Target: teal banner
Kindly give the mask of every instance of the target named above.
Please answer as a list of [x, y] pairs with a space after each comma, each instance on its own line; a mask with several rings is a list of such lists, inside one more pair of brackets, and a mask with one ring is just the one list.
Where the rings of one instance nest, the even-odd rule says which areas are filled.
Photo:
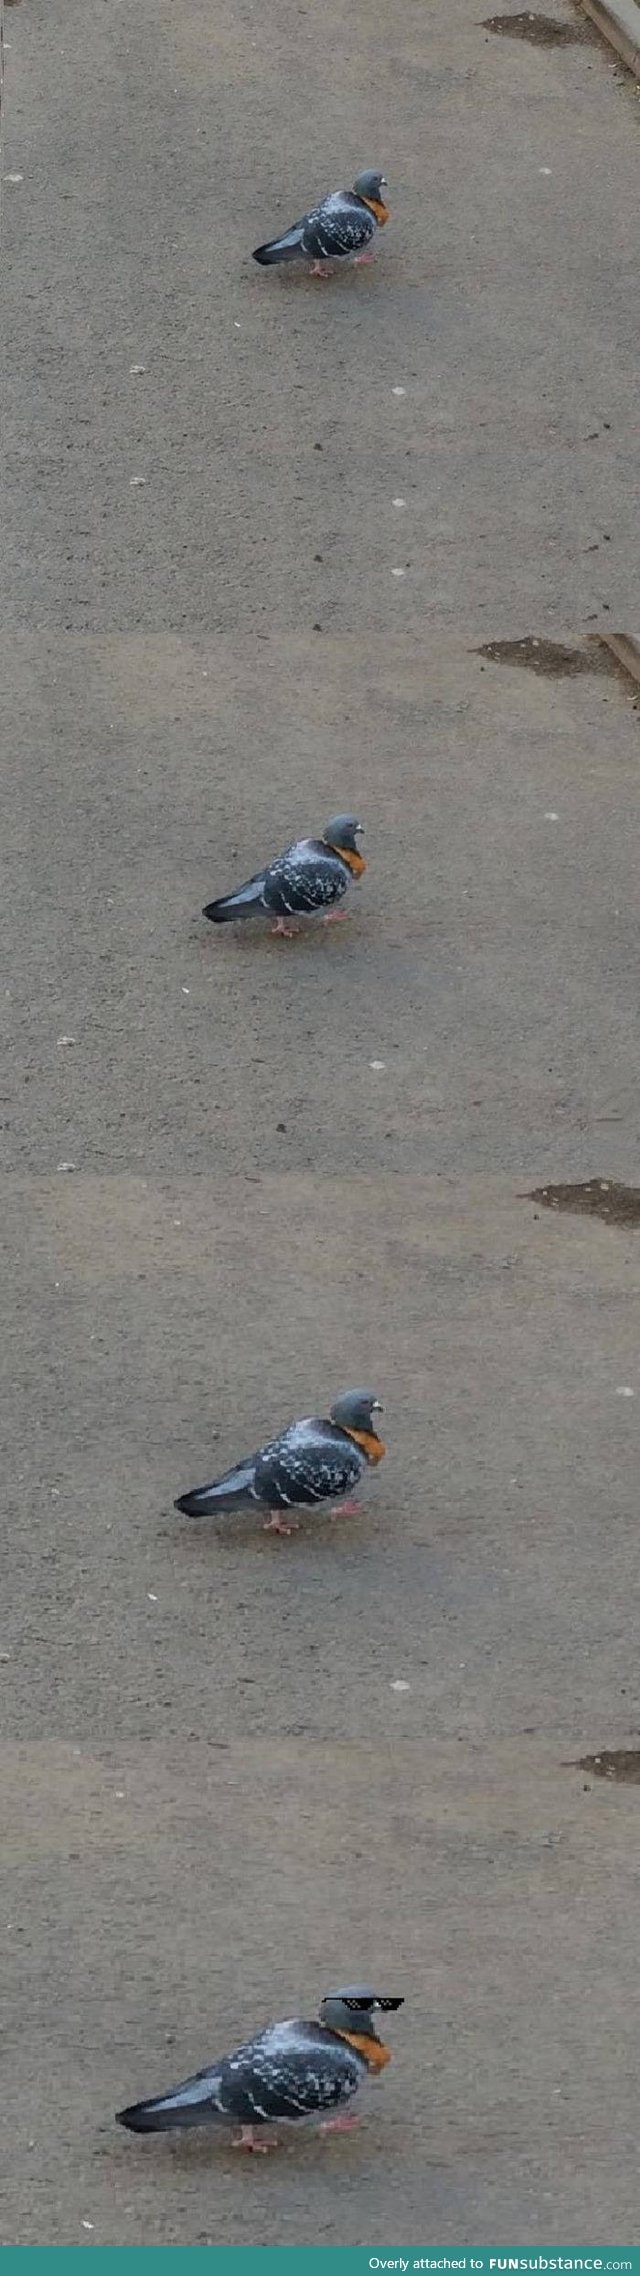
[[158, 2268], [158, 2276], [188, 2276], [194, 2256], [206, 2261], [211, 2276], [299, 2276], [352, 2276], [412, 2276], [415, 2270], [428, 2276], [522, 2276], [558, 2276], [558, 2272], [567, 2272], [567, 2276], [640, 2276], [640, 2248], [568, 2247], [437, 2247], [408, 2248], [219, 2247], [137, 2247], [3, 2248], [2, 2276], [11, 2276], [11, 2263], [15, 2262], [15, 2276], [59, 2276], [72, 2251], [75, 2271], [79, 2258], [93, 2261], [98, 2252], [103, 2276], [153, 2276], [151, 2263]]

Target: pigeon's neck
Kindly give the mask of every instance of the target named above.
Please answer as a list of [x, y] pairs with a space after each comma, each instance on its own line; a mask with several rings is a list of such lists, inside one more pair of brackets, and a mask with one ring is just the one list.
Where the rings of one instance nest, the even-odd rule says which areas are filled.
[[367, 864], [363, 856], [355, 849], [334, 846], [327, 840], [331, 851], [337, 854], [341, 860], [346, 863], [354, 877], [359, 877], [365, 872]]
[[381, 1461], [387, 1451], [385, 1445], [375, 1432], [360, 1431], [353, 1429], [347, 1429], [346, 1434], [359, 1446], [363, 1449], [369, 1463], [375, 1464]]
[[386, 206], [383, 201], [370, 198], [362, 197], [361, 201], [373, 214], [379, 226], [384, 226], [390, 217], [389, 210]]
[[360, 2053], [366, 2061], [368, 2069], [375, 2072], [382, 2070], [392, 2060], [390, 2051], [377, 2037], [344, 2031], [339, 2031], [337, 2034]]

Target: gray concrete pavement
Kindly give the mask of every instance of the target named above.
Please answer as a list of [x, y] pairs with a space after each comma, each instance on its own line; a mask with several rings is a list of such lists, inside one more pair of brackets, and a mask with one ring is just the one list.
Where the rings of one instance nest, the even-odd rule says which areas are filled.
[[[522, 1196], [548, 1179], [637, 1176], [638, 715], [622, 677], [543, 677], [483, 660], [482, 643], [529, 635], [581, 643], [598, 623], [636, 629], [637, 129], [634, 94], [588, 37], [550, 51], [486, 34], [466, 0], [343, 11], [140, 1], [97, 9], [27, 0], [7, 17], [5, 184], [5, 576], [0, 705], [9, 796], [1, 919], [8, 1047], [3, 1104], [5, 1508], [11, 1582], [0, 1615], [8, 2081], [0, 2234], [7, 2243], [111, 2243], [632, 2241], [637, 2234], [635, 1986], [637, 1791], [585, 1777], [578, 1756], [637, 1740], [638, 1235], [543, 1211]], [[394, 2061], [363, 2134], [242, 2164], [216, 2143], [131, 2143], [111, 2125], [118, 2102], [181, 2075], [257, 2022], [364, 1970], [408, 1997], [393, 2027]], [[381, 1387], [389, 1452], [366, 1519], [267, 1542], [248, 1523], [197, 1531], [172, 1515], [172, 1496], [293, 1413], [359, 1378]], [[370, 867], [350, 927], [292, 944], [215, 936], [198, 909], [294, 832], [351, 803], [364, 814]], [[250, 245], [363, 163], [385, 164], [393, 214], [376, 266], [323, 286], [251, 272]]]

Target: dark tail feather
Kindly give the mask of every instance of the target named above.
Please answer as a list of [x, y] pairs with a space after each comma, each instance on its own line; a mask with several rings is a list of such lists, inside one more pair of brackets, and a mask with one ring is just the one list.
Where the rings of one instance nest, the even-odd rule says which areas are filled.
[[236, 921], [255, 914], [261, 907], [265, 873], [264, 871], [236, 891], [205, 906], [202, 914], [213, 923], [223, 923]]
[[116, 2113], [116, 2122], [133, 2132], [143, 2134], [177, 2128], [184, 2128], [202, 2124], [207, 2115], [206, 2108], [201, 2104], [180, 2106], [163, 2097], [129, 2106]]
[[271, 265], [288, 261], [297, 258], [301, 252], [302, 236], [302, 227], [296, 226], [280, 237], [254, 250], [252, 257], [261, 265]]
[[251, 1457], [245, 1463], [237, 1465], [219, 1480], [184, 1494], [175, 1501], [174, 1508], [184, 1514], [196, 1517], [235, 1508], [249, 1500], [255, 1471], [255, 1457]]

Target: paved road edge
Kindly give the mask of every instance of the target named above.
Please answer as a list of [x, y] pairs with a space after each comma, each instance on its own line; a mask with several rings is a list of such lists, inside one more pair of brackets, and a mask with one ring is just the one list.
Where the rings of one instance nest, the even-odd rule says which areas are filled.
[[640, 7], [635, 0], [580, 0], [581, 7], [631, 71], [640, 79]]

